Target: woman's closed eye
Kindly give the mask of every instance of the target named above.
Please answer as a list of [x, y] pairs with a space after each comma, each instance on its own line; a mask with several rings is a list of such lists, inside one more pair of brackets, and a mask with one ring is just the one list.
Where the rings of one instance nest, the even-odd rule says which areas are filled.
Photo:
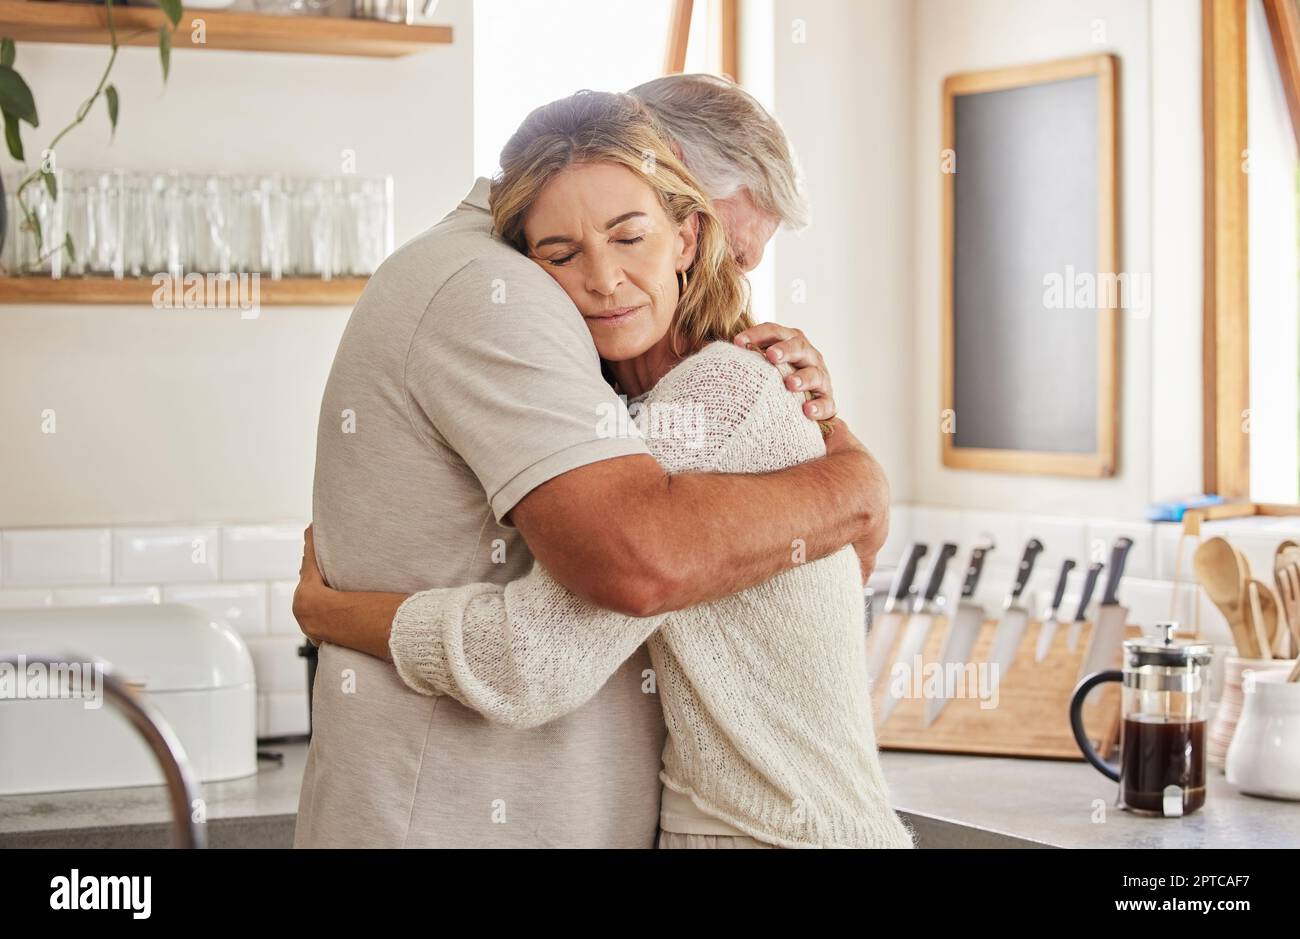
[[[575, 251], [565, 255], [543, 259], [546, 263], [556, 267], [562, 267], [566, 265], [576, 257], [579, 252]], [[645, 237], [644, 235], [639, 235], [614, 240], [618, 244], [631, 246], [643, 242]]]

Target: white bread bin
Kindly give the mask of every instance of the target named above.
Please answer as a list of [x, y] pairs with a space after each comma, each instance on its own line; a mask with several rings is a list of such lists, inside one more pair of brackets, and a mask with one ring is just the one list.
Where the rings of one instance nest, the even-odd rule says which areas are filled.
[[[167, 604], [0, 610], [0, 653], [65, 656], [72, 662], [108, 662], [166, 721], [182, 744], [196, 782], [228, 780], [256, 773], [256, 698], [254, 669], [247, 645], [234, 630], [191, 605]], [[0, 687], [0, 794], [162, 785], [164, 778], [149, 746], [105, 695], [99, 708], [88, 708], [82, 698], [45, 696], [20, 698]], [[11, 668], [10, 683], [16, 690], [20, 684]]]

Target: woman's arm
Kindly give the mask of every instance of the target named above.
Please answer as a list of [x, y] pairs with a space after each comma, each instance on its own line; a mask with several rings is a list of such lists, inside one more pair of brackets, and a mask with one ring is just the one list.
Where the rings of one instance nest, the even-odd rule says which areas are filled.
[[388, 647], [392, 620], [396, 611], [409, 594], [374, 592], [346, 592], [334, 590], [325, 584], [316, 561], [312, 529], [310, 525], [304, 532], [304, 554], [300, 569], [300, 579], [294, 595], [292, 609], [302, 632], [316, 645], [326, 642], [357, 650], [381, 659], [391, 660]]
[[573, 710], [590, 699], [667, 617], [637, 618], [600, 609], [578, 599], [536, 564], [527, 576], [504, 586], [481, 583], [412, 594], [346, 592], [329, 589], [319, 574], [309, 527], [293, 610], [305, 634], [315, 642], [329, 642], [391, 660], [403, 681], [415, 691], [429, 695], [446, 694], [495, 722], [520, 727], [536, 727]]

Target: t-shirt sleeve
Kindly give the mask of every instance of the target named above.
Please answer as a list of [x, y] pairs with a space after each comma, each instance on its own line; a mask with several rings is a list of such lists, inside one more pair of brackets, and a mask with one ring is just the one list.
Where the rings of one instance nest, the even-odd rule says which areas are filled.
[[405, 383], [408, 407], [418, 410], [447, 445], [456, 452], [481, 482], [497, 521], [505, 524], [507, 514], [529, 491], [557, 476], [595, 461], [650, 452], [621, 400], [604, 380], [591, 335], [571, 301], [551, 278], [526, 259], [475, 260], [451, 277], [434, 298], [415, 333], [406, 360]]

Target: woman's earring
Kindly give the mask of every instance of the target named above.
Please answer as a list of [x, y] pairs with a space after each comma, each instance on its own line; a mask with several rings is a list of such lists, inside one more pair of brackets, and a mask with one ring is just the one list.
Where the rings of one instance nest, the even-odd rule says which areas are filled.
[[685, 294], [689, 280], [687, 272], [684, 270], [679, 270], [677, 273], [677, 277], [679, 289], [679, 296]]

